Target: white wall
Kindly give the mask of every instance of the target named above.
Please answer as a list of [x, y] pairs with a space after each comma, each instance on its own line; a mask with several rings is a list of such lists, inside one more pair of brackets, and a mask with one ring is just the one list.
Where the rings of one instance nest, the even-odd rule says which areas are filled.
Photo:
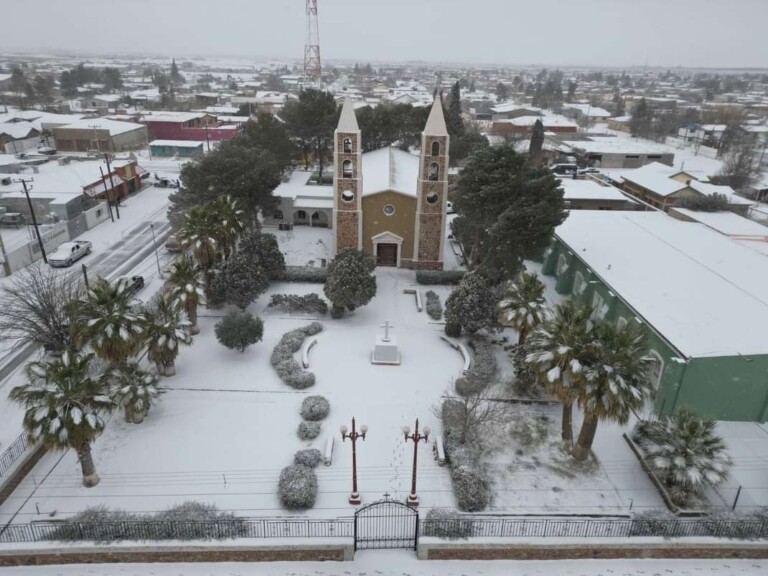
[[90, 230], [91, 229], [109, 218], [109, 214], [106, 202], [100, 202], [99, 204], [83, 213], [86, 223], [86, 229]]
[[22, 140], [18, 140], [6, 143], [4, 147], [7, 154], [13, 154], [30, 150], [36, 150], [41, 140], [39, 136]]

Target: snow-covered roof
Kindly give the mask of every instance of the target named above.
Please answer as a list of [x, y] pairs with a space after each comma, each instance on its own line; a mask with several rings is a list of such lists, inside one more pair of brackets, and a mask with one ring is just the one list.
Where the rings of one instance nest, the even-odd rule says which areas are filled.
[[182, 112], [168, 111], [163, 111], [161, 112], [147, 112], [142, 117], [142, 121], [147, 122], [162, 122], [185, 123], [197, 119], [201, 119], [209, 115], [205, 113]]
[[601, 200], [624, 201], [628, 203], [635, 203], [614, 186], [606, 186], [593, 179], [581, 179], [563, 178], [560, 182], [560, 186], [564, 191], [564, 200]]
[[416, 196], [419, 170], [419, 157], [394, 147], [388, 147], [363, 154], [362, 159], [363, 183], [363, 196], [390, 190], [411, 196]]
[[677, 212], [689, 218], [723, 234], [737, 239], [746, 237], [757, 238], [768, 243], [768, 227], [749, 219], [729, 211], [710, 212], [696, 211], [684, 208], [675, 207], [670, 210]]
[[561, 105], [563, 108], [577, 110], [586, 116], [593, 118], [607, 118], [613, 115], [610, 112], [602, 108], [587, 104], [569, 103], [565, 103]]
[[518, 110], [524, 110], [533, 112], [537, 113], [541, 113], [542, 109], [537, 107], [510, 102], [504, 102], [490, 108], [492, 112], [497, 114], [506, 113]]
[[494, 120], [494, 123], [501, 124], [508, 124], [518, 126], [532, 126], [539, 120], [541, 121], [544, 127], [571, 127], [578, 130], [579, 125], [569, 119], [560, 116], [552, 115], [548, 115], [546, 116], [522, 116], [510, 119], [506, 119]]
[[565, 222], [556, 229], [556, 235], [606, 283], [673, 346], [687, 357], [723, 356], [768, 354], [768, 298], [764, 289], [768, 282], [768, 257], [701, 224], [682, 222], [660, 212], [586, 211], [571, 211]]
[[581, 150], [587, 153], [597, 153], [638, 154], [673, 154], [674, 150], [662, 144], [657, 144], [652, 142], [623, 138], [609, 136], [605, 137], [592, 136], [590, 140], [564, 141], [563, 143], [573, 148]]
[[154, 140], [148, 144], [151, 146], [165, 146], [169, 147], [190, 148], [196, 148], [204, 145], [205, 143], [201, 141], [194, 141], [172, 140]]
[[31, 131], [35, 130], [34, 126], [28, 122], [13, 122], [7, 123], [0, 124], [0, 134], [4, 134], [15, 140], [24, 139], [29, 135]]
[[87, 118], [65, 125], [56, 127], [56, 128], [69, 130], [73, 129], [88, 130], [108, 130], [111, 136], [117, 135], [141, 129], [146, 129], [144, 125], [140, 124], [105, 119], [103, 118]]

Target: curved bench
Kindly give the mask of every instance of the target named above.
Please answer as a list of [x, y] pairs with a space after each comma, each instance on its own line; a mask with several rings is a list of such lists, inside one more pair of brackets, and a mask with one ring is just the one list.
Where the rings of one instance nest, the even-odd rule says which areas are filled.
[[470, 352], [468, 348], [461, 342], [445, 335], [441, 335], [441, 339], [448, 343], [451, 347], [460, 352], [463, 358], [464, 362], [462, 372], [464, 374], [470, 370], [472, 365], [472, 357]]
[[421, 295], [420, 290], [416, 288], [410, 288], [408, 289], [404, 289], [403, 292], [405, 294], [413, 294], [415, 297], [415, 302], [417, 307], [417, 311], [420, 312], [423, 310], [423, 303]]
[[309, 368], [310, 365], [308, 356], [311, 349], [317, 342], [317, 337], [309, 337], [311, 338], [306, 338], [302, 344], [301, 353], [302, 364], [305, 369]]

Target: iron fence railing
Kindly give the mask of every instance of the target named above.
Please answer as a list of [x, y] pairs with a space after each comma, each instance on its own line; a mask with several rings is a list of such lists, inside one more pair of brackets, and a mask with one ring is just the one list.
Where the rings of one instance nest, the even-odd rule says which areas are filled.
[[31, 447], [28, 442], [26, 434], [22, 434], [13, 441], [0, 456], [0, 477], [3, 477], [6, 473]]
[[[44, 521], [27, 524], [12, 524], [0, 529], [0, 543], [17, 543], [47, 541], [86, 541], [109, 542], [123, 540], [143, 541], [221, 539], [261, 539], [274, 538], [303, 539], [355, 538], [355, 519], [324, 519], [248, 518], [233, 520], [205, 521], [151, 521], [95, 522]], [[613, 538], [658, 537], [669, 538], [692, 537], [712, 537], [751, 540], [768, 538], [768, 521], [759, 520], [683, 519], [650, 519], [646, 518], [624, 519], [585, 518], [573, 519], [548, 518], [465, 518], [446, 520], [420, 520], [419, 525], [420, 536], [447, 539], [488, 538], [497, 539], [534, 538]]]

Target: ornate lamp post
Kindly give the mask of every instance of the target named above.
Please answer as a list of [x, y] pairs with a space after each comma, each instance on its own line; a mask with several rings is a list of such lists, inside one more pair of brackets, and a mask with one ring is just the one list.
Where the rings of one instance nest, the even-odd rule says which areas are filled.
[[352, 491], [348, 500], [350, 504], [355, 505], [361, 504], [361, 500], [357, 485], [356, 454], [356, 442], [359, 437], [364, 441], [368, 430], [368, 428], [365, 424], [360, 426], [360, 432], [356, 432], [356, 422], [353, 416], [351, 432], [348, 432], [348, 428], [343, 424], [340, 428], [342, 442], [349, 438], [352, 444], [352, 478], [353, 482]]
[[414, 447], [413, 465], [411, 490], [406, 502], [410, 506], [415, 507], [419, 505], [419, 499], [416, 492], [417, 474], [417, 465], [418, 445], [419, 441], [423, 441], [427, 442], [429, 435], [431, 431], [428, 425], [424, 427], [424, 434], [419, 434], [419, 421], [417, 418], [414, 433], [410, 435], [410, 428], [404, 425], [403, 430], [404, 437], [406, 444], [409, 439], [413, 441]]

